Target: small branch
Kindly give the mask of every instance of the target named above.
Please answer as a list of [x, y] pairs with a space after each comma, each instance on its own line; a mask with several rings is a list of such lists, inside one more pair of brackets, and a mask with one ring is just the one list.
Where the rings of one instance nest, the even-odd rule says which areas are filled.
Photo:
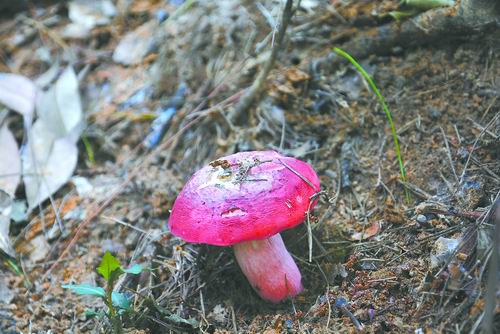
[[[392, 54], [394, 46], [405, 48], [410, 48], [423, 45], [438, 44], [445, 40], [470, 40], [471, 36], [485, 36], [485, 32], [497, 30], [497, 21], [500, 15], [500, 6], [498, 0], [460, 0], [454, 6], [437, 8], [426, 11], [410, 19], [392, 22], [385, 25], [373, 28], [355, 37], [343, 44], [342, 48], [350, 53], [355, 59], [364, 59], [373, 54], [382, 55]], [[331, 59], [331, 54], [320, 60], [328, 69], [333, 69], [341, 64], [342, 59]]]
[[257, 102], [263, 90], [265, 81], [270, 71], [273, 67], [278, 53], [282, 46], [287, 27], [293, 15], [292, 5], [294, 0], [287, 0], [282, 16], [281, 23], [271, 53], [267, 61], [250, 88], [248, 88], [244, 95], [241, 98], [238, 103], [229, 115], [229, 118], [233, 124], [243, 115]]
[[498, 277], [500, 254], [499, 256], [500, 248], [500, 199], [497, 193], [497, 200], [493, 203], [491, 211], [490, 222], [494, 227], [494, 231], [492, 255], [489, 262], [489, 270], [485, 295], [485, 304], [482, 325], [482, 329], [484, 333], [494, 333], [494, 323], [497, 291], [498, 287]]

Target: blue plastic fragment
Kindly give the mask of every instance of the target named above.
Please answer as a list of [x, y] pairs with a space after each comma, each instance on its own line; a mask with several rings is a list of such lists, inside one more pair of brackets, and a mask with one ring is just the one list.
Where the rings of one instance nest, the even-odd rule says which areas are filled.
[[180, 6], [186, 1], [184, 0], [171, 0], [169, 1], [171, 5], [176, 6]]
[[348, 303], [346, 299], [341, 297], [339, 298], [337, 298], [336, 301], [335, 306], [338, 307], [343, 307], [347, 305]]
[[166, 10], [162, 9], [159, 9], [155, 14], [156, 20], [160, 23], [164, 22], [169, 16], [169, 14]]
[[146, 85], [135, 92], [125, 101], [119, 105], [119, 110], [123, 110], [129, 108], [138, 106], [144, 103], [146, 99], [150, 97], [153, 93], [153, 89], [150, 85]]
[[158, 117], [153, 121], [151, 125], [150, 132], [147, 136], [144, 141], [144, 146], [149, 149], [152, 148], [158, 144], [167, 128], [167, 126], [172, 117], [173, 117], [178, 109], [170, 107], [160, 112]]
[[146, 137], [143, 142], [144, 146], [148, 149], [155, 147], [160, 141], [168, 128], [170, 121], [176, 113], [178, 109], [182, 106], [184, 102], [184, 98], [187, 90], [187, 86], [183, 83], [181, 83], [178, 88], [175, 94], [173, 95], [165, 106], [157, 111], [158, 117], [152, 122], [149, 134]]

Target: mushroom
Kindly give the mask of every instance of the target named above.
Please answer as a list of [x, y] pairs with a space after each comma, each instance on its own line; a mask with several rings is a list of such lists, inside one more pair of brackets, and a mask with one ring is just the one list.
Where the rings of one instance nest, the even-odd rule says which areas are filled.
[[189, 242], [225, 246], [232, 245], [238, 264], [253, 288], [262, 298], [276, 303], [288, 297], [294, 297], [303, 290], [300, 271], [287, 250], [279, 233], [285, 229], [291, 228], [303, 222], [307, 211], [317, 203], [313, 197], [320, 189], [319, 179], [312, 167], [308, 164], [294, 158], [283, 156], [273, 151], [253, 151], [237, 153], [212, 162], [195, 173], [180, 192], [173, 206], [169, 220], [170, 229], [173, 234]]

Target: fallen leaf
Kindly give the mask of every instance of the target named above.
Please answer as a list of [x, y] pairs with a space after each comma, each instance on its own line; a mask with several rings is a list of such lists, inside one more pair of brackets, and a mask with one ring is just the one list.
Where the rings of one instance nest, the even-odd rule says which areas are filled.
[[294, 83], [308, 80], [311, 78], [310, 77], [307, 73], [302, 71], [297, 68], [290, 68], [288, 69], [287, 69], [285, 74], [290, 81]]
[[71, 1], [68, 5], [68, 16], [72, 22], [65, 26], [62, 32], [62, 36], [66, 38], [71, 38], [80, 39], [89, 37], [92, 29], [97, 26], [108, 25], [111, 21], [111, 17], [115, 16], [117, 12], [115, 7], [110, 0], [96, 0], [92, 1], [78, 0], [76, 1]]
[[52, 66], [46, 71], [36, 78], [35, 83], [40, 89], [44, 89], [48, 87], [56, 78], [59, 73], [60, 69], [60, 64], [58, 60], [56, 60]]
[[13, 135], [6, 124], [0, 128], [0, 190], [4, 191], [13, 198], [21, 176], [21, 162], [17, 143]]
[[68, 5], [68, 15], [72, 22], [82, 25], [89, 29], [91, 29], [98, 25], [105, 25], [111, 23], [110, 17], [116, 16], [117, 11], [111, 0], [105, 0], [83, 1], [71, 1]]
[[43, 120], [39, 119], [34, 124], [29, 134], [26, 147], [22, 155], [23, 177], [29, 209], [31, 210], [54, 193], [70, 179], [73, 173], [77, 163], [78, 152], [76, 144], [71, 137], [67, 137], [59, 138], [55, 137]]
[[2, 276], [0, 276], [0, 304], [7, 305], [11, 303], [15, 296], [14, 293], [8, 286], [6, 277]]
[[20, 75], [9, 73], [0, 73], [0, 102], [9, 108], [21, 114], [26, 117], [32, 117], [35, 108], [36, 90], [35, 84], [28, 78]]
[[47, 91], [39, 94], [37, 101], [37, 112], [40, 118], [48, 127], [50, 133], [57, 137], [69, 137], [75, 142], [77, 141], [83, 128], [82, 120], [83, 116], [77, 77], [72, 67], [68, 67], [63, 72], [54, 85]]
[[379, 232], [381, 227], [381, 223], [379, 221], [375, 221], [373, 222], [372, 222], [371, 226], [366, 229], [365, 231], [354, 233], [351, 237], [352, 240], [357, 240], [355, 241], [364, 240], [370, 238], [374, 236]]
[[459, 245], [459, 240], [450, 238], [439, 237], [435, 242], [433, 246], [433, 249], [430, 255], [430, 268], [433, 269], [447, 262], [453, 254]]
[[33, 263], [35, 263], [46, 259], [51, 247], [47, 241], [44, 235], [38, 235], [38, 236], [31, 240], [29, 244], [29, 260]]
[[9, 236], [10, 222], [10, 217], [9, 219], [11, 208], [12, 202], [12, 198], [4, 191], [0, 190], [0, 249], [10, 256], [15, 257], [15, 253], [11, 245]]
[[135, 30], [126, 34], [119, 43], [114, 52], [112, 57], [113, 61], [126, 65], [131, 65], [140, 63], [150, 50], [153, 39], [154, 32], [157, 27], [157, 23], [154, 19], [140, 26]]

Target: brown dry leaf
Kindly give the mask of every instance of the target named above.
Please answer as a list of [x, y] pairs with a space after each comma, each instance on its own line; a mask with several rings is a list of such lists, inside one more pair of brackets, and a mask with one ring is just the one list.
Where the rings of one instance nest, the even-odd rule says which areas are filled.
[[482, 299], [478, 299], [469, 311], [469, 313], [471, 316], [475, 316], [484, 309], [484, 305], [485, 303], [484, 299], [480, 298]]
[[395, 207], [393, 202], [391, 198], [386, 199], [386, 207], [384, 211], [384, 218], [386, 222], [397, 224], [403, 224], [406, 220], [403, 211], [398, 208]]
[[129, 8], [129, 12], [132, 14], [141, 14], [147, 12], [151, 12], [159, 8], [161, 8], [161, 1], [153, 0], [136, 0], [131, 4]]
[[280, 93], [289, 94], [291, 95], [295, 93], [295, 91], [290, 85], [286, 84], [280, 84], [282, 85], [278, 85], [276, 88]]
[[358, 241], [367, 239], [372, 237], [376, 235], [380, 231], [382, 223], [379, 221], [373, 221], [370, 227], [368, 227], [365, 231], [354, 233], [351, 237], [352, 240], [354, 240]]
[[[30, 252], [28, 251], [33, 247], [28, 244], [34, 239], [42, 233], [43, 228], [47, 229], [51, 227], [56, 221], [55, 211], [51, 210], [45, 214], [43, 220], [37, 217], [26, 232], [24, 238], [18, 242], [15, 246], [17, 252], [25, 254]], [[81, 198], [77, 196], [73, 196], [65, 200], [61, 208], [61, 200], [56, 200], [55, 206], [60, 208], [60, 216], [63, 217], [70, 211], [77, 207], [81, 202]]]
[[291, 68], [286, 70], [286, 74], [287, 79], [293, 83], [309, 80], [310, 76], [306, 73], [297, 68]]

